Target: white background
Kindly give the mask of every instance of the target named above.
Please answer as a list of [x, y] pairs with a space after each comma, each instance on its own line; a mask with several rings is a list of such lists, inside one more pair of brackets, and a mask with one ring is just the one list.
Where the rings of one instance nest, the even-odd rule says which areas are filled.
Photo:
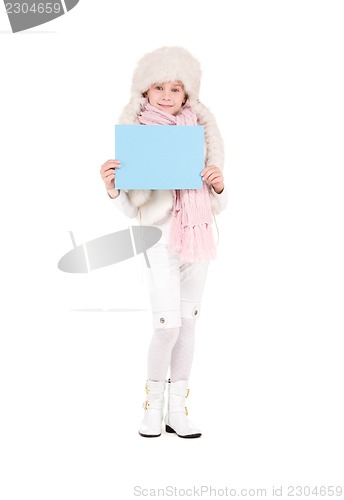
[[[221, 488], [266, 488], [269, 499], [273, 486], [282, 486], [285, 499], [288, 485], [343, 485], [343, 225], [344, 109], [343, 88], [344, 6], [342, 1], [184, 1], [163, 2], [82, 0], [69, 14], [24, 33], [12, 34], [3, 6], [0, 15], [1, 88], [0, 92], [1, 306], [0, 413], [1, 499], [95, 499], [134, 498], [134, 485], [151, 489], [171, 485], [182, 488], [204, 485]], [[218, 217], [220, 236], [218, 259], [211, 267], [198, 327], [189, 406], [191, 418], [203, 431], [202, 439], [188, 441], [166, 433], [157, 439], [143, 439], [137, 433], [145, 397], [146, 355], [152, 330], [142, 256], [88, 275], [67, 275], [56, 269], [59, 258], [71, 248], [70, 229], [78, 243], [127, 227], [130, 223], [111, 206], [99, 174], [101, 163], [114, 156], [113, 127], [128, 100], [132, 73], [137, 60], [146, 52], [163, 45], [183, 45], [202, 62], [203, 76], [200, 99], [215, 113], [226, 145], [225, 181], [231, 195], [227, 211]]]

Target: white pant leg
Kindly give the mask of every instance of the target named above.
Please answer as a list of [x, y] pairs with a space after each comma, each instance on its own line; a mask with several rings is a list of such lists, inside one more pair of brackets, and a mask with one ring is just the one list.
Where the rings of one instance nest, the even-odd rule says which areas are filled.
[[147, 269], [147, 278], [153, 315], [153, 322], [154, 328], [172, 328], [181, 326], [181, 317], [197, 319], [200, 313], [200, 305], [206, 278], [209, 262], [203, 262], [187, 263], [181, 264], [179, 255], [170, 253], [167, 247], [170, 219], [165, 222], [157, 226], [162, 230], [162, 237], [160, 241], [147, 251], [148, 257], [151, 267]]
[[200, 316], [201, 301], [204, 289], [209, 265], [208, 261], [182, 264], [180, 269], [181, 291], [181, 317], [184, 318], [196, 319]]
[[179, 258], [174, 256], [169, 253], [166, 244], [158, 244], [147, 251], [149, 261], [151, 267], [147, 269], [147, 278], [153, 317], [153, 327], [159, 329], [181, 327], [181, 282]]

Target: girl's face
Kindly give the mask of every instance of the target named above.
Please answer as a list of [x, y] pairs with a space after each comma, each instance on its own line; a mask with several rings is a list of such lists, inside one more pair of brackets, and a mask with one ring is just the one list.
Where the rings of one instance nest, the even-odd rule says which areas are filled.
[[152, 106], [165, 112], [169, 114], [176, 115], [186, 100], [186, 96], [183, 84], [179, 81], [170, 82], [158, 83], [151, 86], [151, 87], [146, 94], [149, 102]]

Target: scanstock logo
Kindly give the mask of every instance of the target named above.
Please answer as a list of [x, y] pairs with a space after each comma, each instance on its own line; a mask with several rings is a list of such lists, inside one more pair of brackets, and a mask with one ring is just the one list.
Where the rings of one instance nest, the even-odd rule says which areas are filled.
[[5, 7], [11, 26], [13, 34], [46, 23], [63, 15], [75, 7], [79, 2], [79, 0], [69, 0], [41, 1], [30, 0], [9, 2], [4, 0]]

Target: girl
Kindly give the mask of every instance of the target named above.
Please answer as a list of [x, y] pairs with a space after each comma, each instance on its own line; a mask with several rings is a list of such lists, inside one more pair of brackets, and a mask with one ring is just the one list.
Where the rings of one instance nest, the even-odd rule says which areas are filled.
[[147, 252], [151, 268], [147, 269], [153, 316], [154, 333], [149, 347], [145, 410], [139, 433], [145, 437], [156, 437], [161, 435], [164, 405], [165, 380], [169, 368], [167, 412], [165, 417], [166, 431], [184, 438], [200, 438], [201, 432], [189, 421], [185, 401], [189, 393], [188, 384], [193, 355], [195, 325], [200, 313], [200, 304], [207, 272], [209, 260], [215, 257], [215, 246], [211, 227], [213, 215], [223, 211], [228, 201], [222, 172], [224, 157], [222, 140], [213, 116], [210, 112], [198, 99], [201, 73], [199, 62], [181, 47], [163, 47], [144, 56], [139, 62], [133, 77], [130, 102], [124, 109], [120, 119], [120, 124], [165, 125], [203, 125], [205, 129], [205, 161], [202, 172], [203, 188], [198, 190], [144, 190], [118, 191], [115, 186], [115, 169], [120, 167], [120, 160], [109, 160], [102, 165], [100, 172], [108, 193], [114, 204], [130, 217], [137, 217], [140, 224], [158, 226], [163, 232], [159, 242]]

